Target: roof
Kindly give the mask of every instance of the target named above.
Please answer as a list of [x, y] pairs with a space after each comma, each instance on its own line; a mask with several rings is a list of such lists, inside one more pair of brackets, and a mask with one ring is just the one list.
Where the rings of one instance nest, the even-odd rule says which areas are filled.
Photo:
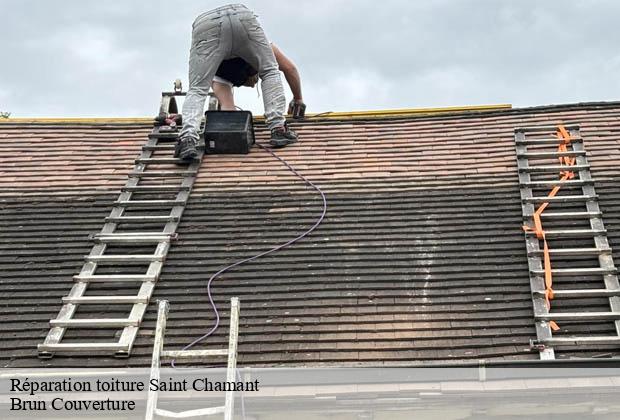
[[[594, 103], [530, 108], [448, 113], [437, 115], [363, 115], [356, 118], [317, 118], [291, 124], [301, 137], [300, 143], [277, 152], [324, 190], [328, 199], [327, 219], [312, 235], [284, 251], [240, 267], [214, 282], [213, 292], [226, 317], [226, 303], [232, 295], [241, 297], [240, 364], [256, 366], [460, 363], [472, 360], [536, 360], [539, 354], [529, 350], [529, 340], [535, 338], [514, 146], [514, 127], [577, 122], [581, 127], [614, 257], [620, 262], [620, 103]], [[99, 232], [152, 126], [147, 121], [52, 122], [8, 120], [0, 123], [0, 292], [4, 302], [1, 319], [0, 362], [3, 367], [149, 366], [157, 299], [169, 299], [171, 306], [166, 345], [179, 348], [208, 330], [214, 319], [206, 298], [206, 279], [223, 266], [290, 239], [315, 221], [321, 210], [320, 198], [267, 153], [255, 147], [249, 155], [207, 155], [156, 289], [131, 357], [127, 360], [84, 356], [57, 356], [44, 362], [36, 358], [36, 345], [46, 338], [49, 320], [55, 317], [91, 245], [89, 235]], [[620, 351], [593, 349], [581, 353], [557, 351], [557, 358], [620, 355]], [[227, 342], [226, 323], [208, 343], [209, 347]], [[260, 123], [256, 127], [258, 142], [266, 141], [268, 133]], [[595, 309], [603, 303], [598, 299], [578, 303]], [[106, 315], [121, 316], [121, 312], [111, 307]]]

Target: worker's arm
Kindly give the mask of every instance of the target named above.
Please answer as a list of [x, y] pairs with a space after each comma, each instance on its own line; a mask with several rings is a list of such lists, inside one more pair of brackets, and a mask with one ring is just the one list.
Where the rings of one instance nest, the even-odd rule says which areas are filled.
[[280, 49], [274, 44], [271, 45], [280, 71], [282, 71], [293, 94], [293, 98], [295, 102], [303, 102], [300, 76], [296, 66], [288, 57], [284, 55]]
[[235, 105], [234, 101], [233, 90], [230, 85], [214, 81], [213, 80], [212, 87], [213, 91], [219, 102], [221, 110], [231, 111], [235, 110]]

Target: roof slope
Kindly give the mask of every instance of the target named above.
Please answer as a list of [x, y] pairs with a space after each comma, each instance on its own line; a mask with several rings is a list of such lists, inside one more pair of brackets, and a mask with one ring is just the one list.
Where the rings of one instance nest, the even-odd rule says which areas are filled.
[[[232, 295], [241, 297], [240, 363], [244, 365], [412, 364], [480, 359], [538, 359], [538, 355], [529, 351], [529, 340], [535, 337], [512, 131], [518, 126], [580, 123], [616, 262], [620, 260], [620, 103], [590, 104], [450, 115], [341, 121], [309, 121], [293, 124], [303, 141], [277, 152], [327, 193], [328, 211], [325, 221], [311, 236], [285, 250], [227, 273], [214, 283], [213, 292], [226, 317], [226, 303]], [[4, 366], [149, 365], [157, 298], [172, 302], [166, 343], [180, 347], [208, 330], [214, 319], [206, 298], [206, 281], [218, 268], [290, 239], [311, 224], [321, 212], [320, 199], [280, 163], [256, 147], [248, 156], [206, 156], [171, 251], [130, 360], [81, 356], [61, 357], [39, 362], [35, 346], [44, 340], [49, 325], [91, 245], [87, 237], [99, 231], [151, 128], [146, 124], [10, 123], [0, 123], [0, 290], [4, 303], [1, 317], [0, 364]], [[620, 351], [594, 350], [582, 353], [558, 352], [558, 357], [620, 355]], [[227, 322], [209, 342], [209, 346], [225, 343]], [[594, 299], [578, 303], [596, 309], [605, 302]], [[121, 316], [126, 308], [108, 308], [107, 316]], [[258, 141], [266, 141], [267, 131], [257, 126]], [[609, 325], [596, 325], [599, 330], [609, 330]], [[567, 332], [578, 327], [565, 323]]]

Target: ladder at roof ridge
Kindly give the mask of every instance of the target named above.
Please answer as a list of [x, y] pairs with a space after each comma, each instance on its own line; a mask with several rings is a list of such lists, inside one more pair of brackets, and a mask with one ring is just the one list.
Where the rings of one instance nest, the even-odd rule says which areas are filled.
[[[131, 196], [137, 192], [160, 192], [156, 188], [140, 185], [140, 180], [155, 172], [160, 175], [159, 180], [167, 176], [160, 171], [147, 171], [149, 164], [161, 162], [151, 157], [156, 150], [174, 150], [174, 145], [162, 145], [158, 142], [174, 142], [178, 134], [177, 127], [160, 127], [156, 126], [150, 135], [130, 175], [100, 233], [94, 236], [95, 244], [87, 256], [79, 274], [73, 278], [75, 283], [68, 295], [62, 299], [63, 304], [56, 318], [50, 321], [51, 328], [44, 342], [38, 345], [39, 358], [49, 358], [58, 352], [101, 352], [112, 353], [118, 357], [129, 357], [138, 331], [170, 247], [170, 241], [176, 239], [176, 231], [201, 164], [205, 148], [199, 148], [198, 157], [190, 163], [167, 157], [165, 162], [183, 164], [182, 171], [167, 171], [171, 179], [182, 179], [171, 192], [177, 192], [175, 200], [152, 200], [147, 204], [139, 201], [131, 202]], [[78, 307], [91, 304], [133, 304], [127, 318], [73, 318]], [[84, 335], [79, 342], [62, 343], [63, 338], [68, 328], [78, 329], [82, 332], [96, 328], [116, 329], [120, 336], [118, 341], [108, 342], [95, 341]], [[121, 282], [136, 282], [140, 284], [137, 294], [128, 296], [108, 295], [85, 296], [90, 283], [105, 284], [117, 284]], [[149, 262], [148, 268], [145, 274], [96, 275], [98, 263], [105, 262]], [[140, 255], [105, 255], [108, 244], [131, 246], [138, 244], [150, 244], [156, 246], [154, 254]], [[162, 231], [120, 233], [115, 231], [119, 223], [160, 222], [165, 224]], [[174, 92], [163, 92], [160, 114], [177, 113], [175, 96], [184, 94], [177, 83]], [[170, 209], [169, 216], [124, 216], [125, 210], [131, 208]]]
[[[193, 350], [183, 350], [163, 351], [164, 338], [169, 305], [165, 300], [159, 302], [157, 321], [155, 332], [149, 383], [154, 380], [159, 381], [161, 358], [174, 359], [193, 359], [217, 356], [227, 356], [226, 382], [235, 382], [239, 325], [239, 301], [237, 297], [231, 298], [230, 315], [229, 349]], [[234, 390], [227, 390], [225, 396], [225, 404], [221, 406], [198, 409], [180, 412], [174, 412], [157, 408], [158, 396], [158, 391], [149, 388], [147, 402], [145, 420], [152, 420], [158, 416], [166, 418], [187, 418], [202, 417], [224, 413], [224, 420], [232, 420], [234, 409]]]
[[[594, 185], [578, 125], [562, 126], [519, 128], [515, 129], [515, 138], [520, 187], [529, 272], [537, 337], [536, 341], [531, 341], [531, 348], [540, 351], [540, 359], [555, 359], [554, 347], [570, 347], [576, 349], [599, 345], [613, 345], [620, 348], [620, 287]], [[545, 213], [538, 213], [542, 220], [580, 219], [589, 221], [590, 229], [543, 230], [547, 238], [588, 238], [595, 244], [571, 248], [541, 249], [539, 245], [546, 243], [536, 233], [535, 212], [544, 202], [573, 205], [578, 202], [585, 207], [585, 211], [575, 211], [572, 206], [567, 212], [554, 210], [545, 217]], [[599, 266], [595, 268], [579, 268], [555, 269], [549, 263], [548, 271], [549, 277], [563, 275], [585, 275], [596, 274], [601, 276], [604, 287], [599, 289], [581, 288], [554, 291], [546, 285], [545, 255], [553, 261], [554, 256], [597, 256]], [[615, 335], [553, 336], [553, 330], [558, 328], [554, 322], [575, 321], [585, 322], [607, 320], [614, 323]], [[553, 311], [553, 302], [563, 298], [585, 298], [604, 297], [609, 299], [610, 312], [591, 312], [583, 311], [563, 312]], [[563, 184], [580, 187], [581, 196], [533, 196], [533, 187], [553, 187]], [[532, 173], [561, 172], [568, 175], [557, 181], [531, 181]], [[563, 159], [560, 166], [529, 166], [529, 159], [554, 158]], [[556, 147], [556, 151], [533, 152], [528, 150], [528, 145]], [[540, 138], [553, 132], [559, 137], [554, 141], [550, 137]], [[572, 151], [565, 147], [561, 151], [558, 147], [561, 143], [572, 146]], [[570, 179], [570, 173], [574, 173], [574, 179]], [[536, 136], [528, 138], [528, 133]], [[551, 291], [552, 300], [548, 301]], [[539, 227], [542, 231], [542, 221]]]

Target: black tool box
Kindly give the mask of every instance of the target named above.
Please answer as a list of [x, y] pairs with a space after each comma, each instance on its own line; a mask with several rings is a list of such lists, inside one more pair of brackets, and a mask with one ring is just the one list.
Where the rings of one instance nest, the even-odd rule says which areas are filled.
[[255, 141], [253, 126], [253, 120], [251, 112], [247, 111], [205, 111], [206, 121], [204, 130], [205, 148], [206, 153], [215, 154], [247, 154]]

